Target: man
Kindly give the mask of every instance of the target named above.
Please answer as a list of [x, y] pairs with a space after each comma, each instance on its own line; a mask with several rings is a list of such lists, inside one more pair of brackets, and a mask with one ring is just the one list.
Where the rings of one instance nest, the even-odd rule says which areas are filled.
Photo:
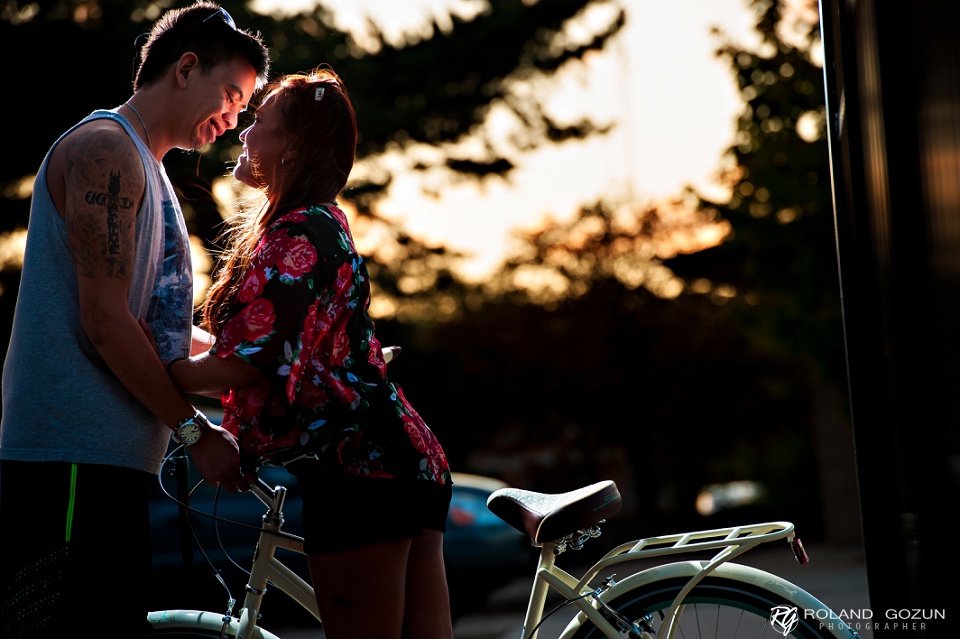
[[188, 237], [180, 208], [161, 161], [172, 148], [198, 149], [237, 126], [237, 118], [269, 73], [269, 54], [259, 35], [239, 30], [229, 14], [214, 3], [204, 1], [165, 13], [154, 25], [143, 48], [131, 98], [117, 109], [96, 111], [66, 133], [50, 148], [34, 184], [22, 279], [10, 344], [3, 372], [3, 417], [0, 426], [0, 584], [0, 637], [71, 636], [90, 610], [111, 607], [111, 629], [97, 628], [98, 636], [133, 637], [144, 631], [150, 560], [148, 489], [159, 470], [171, 436], [185, 444], [204, 479], [234, 492], [249, 487], [240, 471], [236, 441], [229, 433], [208, 423], [175, 386], [152, 350], [166, 363], [209, 349], [211, 337], [192, 327], [193, 290]]

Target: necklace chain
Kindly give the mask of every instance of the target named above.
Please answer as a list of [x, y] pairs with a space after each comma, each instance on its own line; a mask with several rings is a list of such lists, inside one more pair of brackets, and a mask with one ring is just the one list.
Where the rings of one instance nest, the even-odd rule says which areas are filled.
[[138, 111], [133, 105], [128, 102], [124, 103], [134, 112], [143, 127], [146, 139], [146, 144], [149, 149], [151, 145], [149, 132], [145, 123], [142, 117]]

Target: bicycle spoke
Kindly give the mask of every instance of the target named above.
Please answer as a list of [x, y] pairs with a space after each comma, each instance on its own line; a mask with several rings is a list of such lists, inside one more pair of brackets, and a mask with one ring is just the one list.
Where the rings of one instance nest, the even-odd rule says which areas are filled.
[[743, 615], [747, 613], [742, 610], [741, 609], [740, 614], [737, 618], [737, 626], [733, 633], [734, 636], [737, 636], [740, 632], [740, 624], [743, 623]]
[[[768, 619], [745, 610], [711, 602], [690, 604], [683, 606], [678, 613], [675, 635], [680, 639], [762, 639], [766, 637], [780, 637], [782, 633], [773, 633]], [[666, 622], [661, 615], [659, 627], [654, 626], [658, 634]]]

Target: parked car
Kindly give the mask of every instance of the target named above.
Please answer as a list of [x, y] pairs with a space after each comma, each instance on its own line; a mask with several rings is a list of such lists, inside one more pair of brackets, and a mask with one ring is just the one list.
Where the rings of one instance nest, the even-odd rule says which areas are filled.
[[[156, 578], [152, 589], [155, 608], [183, 608], [224, 610], [229, 595], [242, 602], [247, 569], [254, 550], [264, 506], [251, 494], [232, 494], [214, 489], [200, 480], [186, 457], [180, 465], [165, 469], [151, 499], [151, 514], [153, 553]], [[527, 538], [492, 514], [486, 507], [487, 496], [505, 483], [494, 478], [454, 472], [452, 501], [448, 516], [444, 550], [454, 617], [480, 606], [494, 589], [528, 570], [532, 573], [536, 555]], [[284, 531], [301, 534], [301, 503], [295, 479], [282, 468], [264, 467], [259, 471], [262, 478], [271, 485], [281, 484], [287, 487]], [[291, 615], [298, 621], [309, 623], [310, 617], [281, 592], [267, 597], [264, 614], [282, 614], [288, 622]], [[196, 511], [185, 517], [178, 502], [176, 472], [185, 472], [187, 479], [182, 485], [190, 486], [189, 506]], [[304, 577], [308, 574], [304, 556], [281, 550], [282, 560]]]

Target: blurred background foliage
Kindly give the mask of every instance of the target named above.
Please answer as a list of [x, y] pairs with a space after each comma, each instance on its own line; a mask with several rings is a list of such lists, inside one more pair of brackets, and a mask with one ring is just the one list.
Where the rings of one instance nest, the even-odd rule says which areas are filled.
[[[703, 524], [694, 504], [705, 486], [750, 479], [764, 488], [754, 503], [709, 514], [710, 522], [753, 515], [794, 520], [811, 535], [838, 536], [825, 502], [848, 495], [847, 523], [857, 524], [856, 497], [837, 474], [854, 470], [823, 461], [850, 446], [843, 345], [815, 1], [790, 2], [807, 10], [806, 31], [784, 37], [786, 0], [745, 0], [756, 16], [757, 45], [747, 48], [716, 33], [717, 49], [743, 99], [742, 113], [731, 125], [732, 146], [718, 162], [731, 197], [717, 202], [691, 189], [654, 205], [621, 198], [594, 202], [566, 221], [521, 234], [522, 245], [487, 282], [470, 282], [457, 274], [458, 252], [420, 240], [376, 212], [396, 170], [442, 171], [449, 182], [508, 178], [524, 151], [605, 133], [610, 127], [585, 120], [561, 125], [538, 100], [536, 86], [613, 42], [631, 15], [612, 0], [487, 0], [485, 10], [399, 44], [380, 37], [362, 44], [331, 27], [331, 16], [322, 5], [299, 15], [260, 15], [241, 2], [222, 2], [243, 28], [261, 31], [272, 52], [274, 73], [302, 71], [327, 61], [345, 78], [360, 115], [359, 165], [343, 197], [376, 286], [376, 313], [381, 342], [405, 348], [390, 370], [444, 443], [457, 470], [489, 474], [532, 489], [564, 491], [608, 476], [619, 482], [629, 522], [663, 533], [668, 522]], [[25, 133], [25, 141], [0, 158], [0, 185], [5, 213], [0, 220], [0, 331], [9, 334], [33, 176], [54, 139], [92, 109], [120, 105], [130, 94], [134, 39], [171, 3], [101, 0], [0, 2], [0, 52], [9, 61], [10, 84], [23, 99], [6, 101], [7, 120]], [[217, 199], [217, 183], [238, 154], [236, 136], [229, 136], [199, 153], [170, 152], [164, 163], [181, 196], [190, 231], [212, 252], [233, 192]], [[492, 136], [487, 122], [493, 109], [507, 109], [515, 127], [506, 138]], [[583, 15], [599, 4], [609, 10], [585, 32]], [[404, 169], [385, 159], [398, 154], [409, 159]]]

